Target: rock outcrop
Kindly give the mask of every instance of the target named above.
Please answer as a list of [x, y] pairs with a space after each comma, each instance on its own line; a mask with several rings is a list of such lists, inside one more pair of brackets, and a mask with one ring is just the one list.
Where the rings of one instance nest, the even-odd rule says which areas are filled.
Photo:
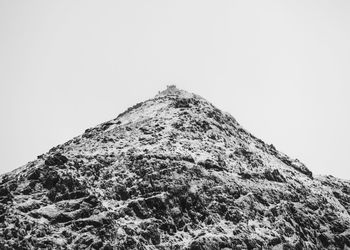
[[315, 177], [300, 161], [290, 158], [243, 129], [231, 115], [222, 112], [202, 98], [171, 86], [154, 98], [138, 104], [121, 114], [115, 119], [86, 130], [84, 134], [52, 149], [26, 165], [0, 177], [0, 249], [185, 249], [189, 250], [230, 249], [342, 249], [350, 247], [350, 182], [329, 176]]

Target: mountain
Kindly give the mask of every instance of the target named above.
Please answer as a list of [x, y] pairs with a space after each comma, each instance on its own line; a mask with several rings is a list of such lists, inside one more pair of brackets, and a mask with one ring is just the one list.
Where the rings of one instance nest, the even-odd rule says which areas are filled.
[[179, 90], [174, 86], [170, 86], [154, 98], [135, 105], [114, 119], [87, 130], [81, 135], [52, 149], [26, 165], [0, 177], [0, 249], [182, 249], [194, 250], [239, 249], [345, 249], [350, 247], [350, 182], [330, 176], [314, 177], [312, 173], [303, 163], [280, 152], [274, 146], [265, 143], [248, 132], [230, 115], [222, 112], [200, 96]]

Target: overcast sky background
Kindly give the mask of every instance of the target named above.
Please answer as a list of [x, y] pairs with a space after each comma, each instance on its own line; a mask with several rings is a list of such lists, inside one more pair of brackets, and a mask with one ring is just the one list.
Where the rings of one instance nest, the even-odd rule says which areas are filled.
[[168, 84], [175, 84], [180, 88], [201, 95], [219, 108], [232, 114], [247, 130], [283, 152], [302, 161], [316, 174], [329, 174], [350, 180], [350, 0], [335, 0], [265, 1], [203, 0], [193, 1], [144, 0], [106, 1], [36, 1], [0, 0], [0, 173], [4, 173], [35, 159], [39, 155], [81, 133], [86, 129], [113, 118], [133, 104], [153, 97]]

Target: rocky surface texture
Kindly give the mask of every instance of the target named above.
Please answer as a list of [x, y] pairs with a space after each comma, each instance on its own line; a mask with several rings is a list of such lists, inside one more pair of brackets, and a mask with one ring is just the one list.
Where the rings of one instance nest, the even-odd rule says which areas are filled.
[[190, 250], [231, 249], [343, 249], [350, 246], [350, 182], [332, 177], [314, 177], [304, 164], [291, 158], [255, 137], [240, 126], [232, 116], [222, 112], [202, 98], [171, 86], [154, 98], [135, 105], [114, 119], [87, 130], [82, 135], [52, 149], [26, 165], [0, 177], [0, 249], [186, 249]]

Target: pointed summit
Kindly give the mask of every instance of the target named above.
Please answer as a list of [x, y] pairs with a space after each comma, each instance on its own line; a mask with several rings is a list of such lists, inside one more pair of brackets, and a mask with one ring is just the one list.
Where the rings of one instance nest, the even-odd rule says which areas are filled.
[[182, 93], [180, 92], [185, 92], [180, 90], [178, 89], [177, 89], [176, 85], [167, 85], [167, 86], [166, 90], [165, 90], [159, 93], [162, 95], [178, 95]]
[[134, 105], [114, 119], [88, 129], [82, 134], [63, 144], [53, 148], [25, 166], [0, 177], [0, 249], [147, 249], [151, 250], [162, 249], [196, 250], [215, 249], [343, 249], [350, 247], [350, 182], [331, 177], [313, 177], [311, 172], [303, 163], [280, 152], [274, 146], [265, 143], [248, 132], [230, 115], [222, 112], [206, 100], [170, 85], [154, 98]]
[[176, 96], [186, 98], [191, 98], [195, 96], [195, 95], [188, 92], [184, 90], [181, 90], [176, 87], [176, 85], [167, 85], [166, 89], [162, 91], [160, 91], [158, 95], [155, 97], [170, 96]]

